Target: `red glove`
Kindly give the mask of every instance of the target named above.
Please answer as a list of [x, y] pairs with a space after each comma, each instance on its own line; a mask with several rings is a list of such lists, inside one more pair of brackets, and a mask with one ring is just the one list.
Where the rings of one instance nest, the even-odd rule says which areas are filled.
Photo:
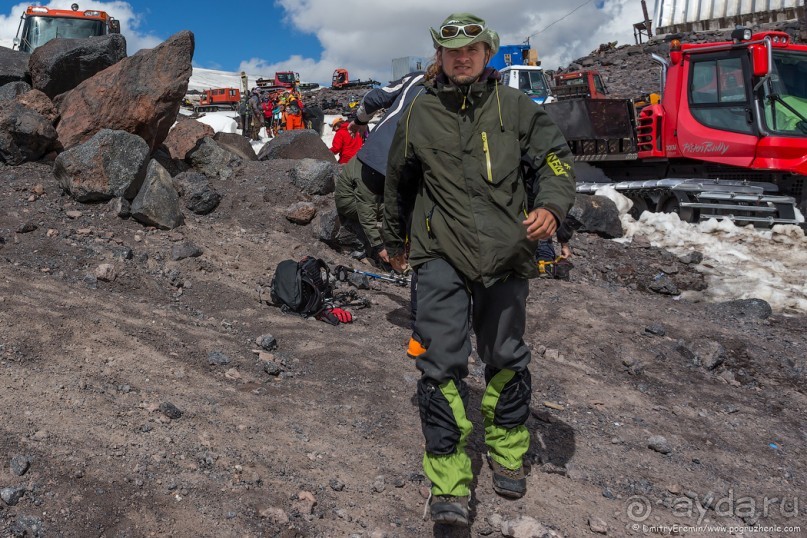
[[330, 312], [342, 323], [349, 323], [353, 321], [353, 318], [351, 313], [341, 308], [334, 308]]
[[339, 308], [331, 308], [322, 311], [321, 313], [317, 315], [317, 319], [321, 320], [333, 325], [337, 325], [340, 323], [350, 323], [353, 319], [351, 314], [346, 310]]

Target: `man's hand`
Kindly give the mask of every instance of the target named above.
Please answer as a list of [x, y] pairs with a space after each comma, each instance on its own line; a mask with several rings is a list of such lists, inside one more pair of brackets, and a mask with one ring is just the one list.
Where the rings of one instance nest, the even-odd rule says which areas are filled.
[[386, 249], [382, 248], [378, 251], [377, 255], [379, 259], [385, 263], [389, 264], [390, 263], [390, 259]]
[[395, 271], [402, 274], [407, 270], [408, 265], [404, 251], [398, 255], [389, 257], [389, 262], [393, 269]]
[[558, 226], [555, 216], [549, 210], [542, 208], [537, 208], [530, 212], [527, 219], [522, 222], [526, 228], [527, 238], [532, 241], [551, 238]]
[[571, 246], [567, 243], [561, 243], [561, 255], [563, 258], [567, 258], [571, 257], [572, 253]]

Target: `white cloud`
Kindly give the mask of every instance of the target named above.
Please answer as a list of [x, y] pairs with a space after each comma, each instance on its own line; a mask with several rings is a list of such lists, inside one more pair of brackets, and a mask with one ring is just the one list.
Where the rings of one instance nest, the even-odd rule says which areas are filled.
[[545, 67], [552, 69], [588, 54], [602, 43], [617, 40], [622, 44], [633, 42], [632, 24], [642, 19], [640, 3], [626, 0], [605, 0], [601, 10], [594, 7], [598, 0], [593, 0], [563, 20], [558, 21], [586, 0], [568, 3], [545, 0], [502, 0], [492, 3], [488, 0], [445, 0], [441, 3], [430, 0], [384, 1], [352, 0], [277, 0], [276, 4], [286, 11], [284, 23], [316, 37], [324, 49], [320, 58], [300, 58], [292, 54], [287, 60], [272, 62], [257, 58], [244, 62], [239, 69], [271, 73], [275, 71], [292, 70], [299, 72], [303, 80], [329, 83], [334, 68], [343, 66], [349, 70], [351, 78], [372, 78], [386, 83], [391, 77], [391, 59], [405, 56], [432, 56], [433, 50], [428, 28], [437, 26], [451, 12], [470, 11], [487, 20], [488, 25], [500, 34], [502, 44], [519, 44], [532, 35], [530, 42], [537, 51]]
[[[80, 0], [79, 5], [82, 10], [90, 10], [95, 9], [105, 11], [111, 16], [119, 20], [121, 24], [121, 33], [125, 36], [127, 44], [127, 54], [131, 54], [143, 48], [152, 48], [164, 40], [152, 34], [144, 33], [139, 30], [143, 14], [135, 11], [129, 3], [124, 1], [114, 1]], [[6, 14], [0, 14], [0, 46], [11, 48], [19, 26], [21, 16], [25, 11], [27, 7], [36, 2], [25, 2], [11, 6]], [[70, 9], [70, 5], [76, 0], [53, 0], [47, 3], [40, 3], [45, 7], [56, 9]]]

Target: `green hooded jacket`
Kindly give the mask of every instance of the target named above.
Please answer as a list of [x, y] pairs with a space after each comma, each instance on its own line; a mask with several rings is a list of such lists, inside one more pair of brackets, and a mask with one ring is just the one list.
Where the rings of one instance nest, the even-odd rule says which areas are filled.
[[[435, 258], [443, 258], [468, 279], [489, 286], [512, 275], [522, 278], [538, 276], [534, 258], [535, 243], [527, 239], [523, 221], [531, 209], [542, 207], [552, 212], [560, 224], [574, 202], [575, 186], [571, 152], [562, 134], [545, 112], [524, 93], [501, 85], [492, 69], [487, 69], [476, 83], [466, 87], [451, 86], [443, 75], [428, 83], [402, 116], [390, 149], [385, 187], [383, 239], [392, 257], [403, 250], [406, 237], [406, 217], [401, 200], [414, 200], [410, 237], [411, 243], [409, 261], [413, 268]], [[536, 169], [533, 206], [529, 208], [523, 163]]]

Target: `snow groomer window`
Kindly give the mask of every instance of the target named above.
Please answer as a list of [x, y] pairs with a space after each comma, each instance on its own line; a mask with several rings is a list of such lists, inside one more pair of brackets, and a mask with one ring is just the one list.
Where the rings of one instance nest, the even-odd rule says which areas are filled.
[[749, 109], [746, 82], [746, 70], [740, 57], [712, 60], [706, 58], [693, 61], [690, 73], [689, 100], [693, 116], [704, 125], [717, 129], [747, 133], [753, 133], [753, 126]]

